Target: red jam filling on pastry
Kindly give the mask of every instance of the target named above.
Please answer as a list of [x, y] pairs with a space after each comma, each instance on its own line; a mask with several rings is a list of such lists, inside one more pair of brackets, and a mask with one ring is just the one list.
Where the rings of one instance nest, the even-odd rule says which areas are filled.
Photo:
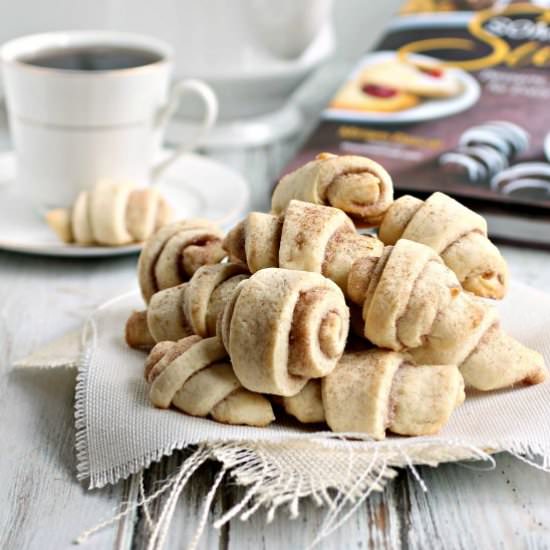
[[361, 87], [362, 92], [368, 95], [380, 98], [389, 98], [394, 97], [398, 93], [396, 89], [388, 87], [371, 84], [367, 84]]
[[425, 74], [434, 78], [441, 78], [443, 75], [443, 69], [435, 67], [418, 67], [419, 70]]

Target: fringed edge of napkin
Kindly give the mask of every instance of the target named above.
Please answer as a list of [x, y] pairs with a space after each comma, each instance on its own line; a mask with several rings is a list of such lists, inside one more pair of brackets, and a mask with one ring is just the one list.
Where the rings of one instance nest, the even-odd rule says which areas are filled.
[[[75, 391], [74, 417], [75, 421], [75, 442], [76, 464], [76, 475], [78, 480], [90, 479], [89, 489], [96, 487], [100, 487], [108, 483], [114, 483], [117, 481], [106, 481], [106, 483], [94, 485], [91, 478], [89, 460], [89, 450], [87, 424], [87, 382], [91, 357], [93, 353], [93, 346], [84, 345], [77, 363], [77, 371]], [[83, 332], [83, 340], [86, 329], [87, 324]]]
[[[233, 483], [245, 489], [242, 498], [212, 524], [218, 530], [234, 518], [246, 521], [261, 508], [266, 509], [266, 522], [270, 523], [281, 508], [285, 508], [291, 519], [298, 518], [300, 501], [303, 497], [311, 497], [317, 506], [327, 509], [317, 535], [307, 548], [312, 548], [343, 525], [372, 493], [382, 491], [389, 480], [396, 476], [396, 467], [408, 467], [423, 490], [428, 490], [415, 466], [421, 464], [435, 466], [442, 462], [469, 460], [482, 460], [488, 462], [488, 469], [494, 468], [495, 462], [489, 453], [505, 450], [532, 466], [550, 472], [550, 451], [531, 446], [516, 445], [508, 449], [481, 450], [471, 446], [451, 441], [411, 442], [406, 451], [399, 445], [368, 441], [351, 441], [335, 438], [333, 434], [323, 433], [308, 441], [299, 437], [280, 441], [205, 443], [191, 446], [194, 450], [159, 488], [147, 495], [144, 488], [143, 473], [152, 462], [161, 458], [158, 453], [143, 458], [140, 465], [127, 466], [126, 475], [137, 474], [139, 497], [134, 503], [125, 506], [114, 516], [82, 533], [76, 542], [82, 543], [97, 532], [141, 508], [148, 522], [150, 533], [148, 549], [162, 549], [169, 530], [178, 499], [193, 474], [208, 460], [215, 460], [221, 465], [204, 499], [197, 527], [187, 546], [188, 550], [195, 550], [208, 521], [208, 517], [217, 491], [225, 477], [230, 477]], [[288, 467], [299, 453], [321, 451], [340, 454], [339, 474], [337, 483], [325, 467], [317, 470]], [[151, 518], [148, 507], [162, 495], [167, 495], [156, 521]], [[111, 472], [101, 479], [106, 482], [115, 472]], [[542, 464], [536, 461], [537, 456], [545, 456]], [[166, 454], [170, 454], [179, 447], [173, 446]]]
[[[536, 444], [512, 442], [508, 445], [494, 444], [481, 449], [459, 440], [412, 438], [408, 440], [373, 441], [362, 434], [335, 434], [331, 432], [309, 433], [292, 437], [285, 435], [278, 440], [209, 442], [183, 441], [173, 442], [142, 457], [99, 473], [90, 473], [87, 422], [87, 379], [97, 337], [95, 324], [92, 318], [85, 326], [82, 337], [76, 385], [75, 408], [77, 475], [79, 480], [89, 480], [89, 489], [98, 488], [137, 474], [140, 497], [116, 515], [83, 533], [76, 542], [82, 542], [99, 530], [114, 523], [138, 508], [143, 508], [151, 529], [150, 549], [161, 549], [166, 538], [179, 496], [190, 479], [200, 466], [209, 460], [216, 460], [221, 466], [204, 500], [203, 508], [196, 531], [188, 547], [195, 548], [205, 527], [216, 492], [225, 477], [231, 477], [234, 483], [245, 489], [243, 497], [228, 511], [214, 522], [214, 527], [219, 528], [236, 516], [245, 521], [260, 508], [267, 509], [267, 522], [272, 521], [280, 507], [287, 508], [291, 517], [298, 517], [300, 498], [311, 497], [318, 505], [327, 507], [326, 516], [311, 547], [340, 527], [374, 491], [382, 491], [386, 483], [396, 475], [396, 468], [408, 467], [423, 490], [427, 489], [415, 466], [420, 465], [436, 466], [441, 463], [468, 460], [485, 460], [494, 468], [492, 453], [506, 451], [532, 466], [550, 472], [550, 450]], [[185, 448], [195, 449], [160, 488], [146, 496], [143, 483], [143, 472], [154, 462]], [[327, 461], [319, 460], [326, 465], [318, 469], [304, 467], [303, 457], [311, 453], [330, 453], [333, 469], [326, 467]], [[168, 494], [157, 521], [151, 521], [148, 506], [163, 494]]]
[[[484, 451], [460, 443], [443, 441], [438, 446], [433, 442], [417, 442], [406, 452], [398, 445], [366, 440], [352, 442], [344, 438], [352, 434], [342, 434], [337, 437], [330, 433], [318, 433], [313, 440], [301, 437], [287, 438], [281, 441], [204, 443], [191, 446], [194, 450], [159, 488], [146, 496], [143, 483], [143, 472], [154, 460], [153, 456], [143, 457], [142, 467], [132, 472], [138, 476], [139, 498], [111, 518], [82, 533], [76, 542], [81, 543], [100, 530], [115, 523], [138, 508], [142, 508], [150, 528], [149, 549], [161, 549], [167, 536], [178, 499], [193, 474], [208, 460], [214, 460], [222, 464], [204, 500], [202, 510], [196, 530], [187, 548], [191, 550], [195, 549], [205, 528], [216, 492], [225, 477], [230, 477], [235, 484], [245, 488], [242, 498], [212, 524], [217, 530], [235, 517], [245, 522], [261, 508], [266, 509], [266, 522], [272, 522], [279, 508], [286, 508], [291, 518], [298, 518], [300, 498], [311, 497], [318, 506], [328, 509], [317, 536], [310, 546], [314, 546], [345, 523], [372, 493], [382, 491], [389, 480], [396, 476], [396, 467], [409, 467], [417, 481], [426, 492], [427, 488], [415, 467], [415, 463], [435, 466], [442, 461], [474, 459], [487, 461], [494, 467], [494, 459]], [[332, 472], [326, 468], [315, 470], [300, 467], [299, 454], [306, 452], [326, 452], [339, 455], [338, 463]], [[149, 505], [163, 495], [168, 495], [156, 521], [152, 520], [148, 510]], [[175, 445], [167, 455], [176, 450]]]

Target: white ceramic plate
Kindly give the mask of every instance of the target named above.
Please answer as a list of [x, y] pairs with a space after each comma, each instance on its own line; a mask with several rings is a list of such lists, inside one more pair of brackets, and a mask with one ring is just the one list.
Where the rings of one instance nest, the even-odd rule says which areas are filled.
[[[166, 171], [158, 185], [163, 195], [174, 209], [175, 219], [199, 217], [210, 219], [225, 228], [230, 227], [245, 213], [249, 205], [249, 190], [245, 180], [233, 170], [213, 160], [189, 153], [176, 162]], [[26, 198], [19, 193], [15, 176], [15, 161], [14, 152], [0, 153], [0, 249], [10, 250], [19, 252], [52, 256], [89, 257], [114, 256], [131, 253], [138, 253], [141, 249], [141, 243], [118, 247], [87, 247], [62, 243], [48, 227], [40, 214]]]
[[[480, 94], [480, 86], [476, 79], [462, 69], [452, 68], [448, 70], [455, 74], [457, 79], [461, 82], [463, 89], [462, 93], [455, 97], [448, 98], [424, 100], [417, 106], [399, 112], [387, 113], [363, 112], [329, 108], [324, 111], [323, 118], [330, 120], [376, 124], [395, 124], [420, 122], [445, 117], [466, 110], [478, 101]], [[362, 70], [371, 65], [394, 58], [396, 54], [392, 51], [383, 51], [368, 55], [358, 66], [349, 79], [355, 78]], [[411, 54], [411, 59], [421, 61], [434, 61], [434, 58], [417, 54]]]

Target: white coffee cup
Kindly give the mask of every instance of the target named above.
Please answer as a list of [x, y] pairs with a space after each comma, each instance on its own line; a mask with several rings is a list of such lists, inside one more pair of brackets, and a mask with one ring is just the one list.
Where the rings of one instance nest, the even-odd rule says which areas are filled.
[[[190, 79], [176, 81], [170, 90], [170, 80], [173, 63], [172, 49], [160, 40], [136, 34], [106, 31], [69, 31], [47, 33], [21, 37], [4, 44], [0, 50], [9, 121], [16, 153], [18, 171], [17, 182], [22, 192], [43, 208], [69, 206], [81, 190], [90, 188], [99, 180], [104, 178], [133, 182], [139, 185], [147, 185], [182, 154], [194, 148], [215, 121], [218, 109], [215, 94], [204, 82]], [[137, 67], [100, 70], [76, 70], [32, 65], [32, 58], [45, 52], [97, 47], [118, 48], [148, 52], [154, 56], [154, 61]], [[196, 94], [204, 103], [204, 115], [192, 142], [181, 144], [170, 157], [155, 166], [154, 161], [160, 149], [165, 128], [184, 94]]]

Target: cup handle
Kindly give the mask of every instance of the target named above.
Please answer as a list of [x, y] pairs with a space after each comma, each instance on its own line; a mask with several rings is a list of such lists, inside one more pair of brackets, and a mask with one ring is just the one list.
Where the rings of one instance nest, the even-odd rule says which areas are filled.
[[151, 171], [151, 178], [153, 182], [158, 179], [165, 170], [170, 166], [183, 154], [196, 148], [200, 142], [215, 123], [218, 115], [218, 101], [212, 88], [202, 81], [191, 79], [177, 80], [171, 90], [169, 98], [165, 106], [161, 107], [158, 113], [155, 126], [162, 129], [164, 131], [168, 123], [175, 113], [183, 96], [189, 94], [194, 94], [201, 98], [204, 106], [204, 115], [196, 133], [190, 142], [181, 144], [169, 157], [161, 161], [154, 166]]

